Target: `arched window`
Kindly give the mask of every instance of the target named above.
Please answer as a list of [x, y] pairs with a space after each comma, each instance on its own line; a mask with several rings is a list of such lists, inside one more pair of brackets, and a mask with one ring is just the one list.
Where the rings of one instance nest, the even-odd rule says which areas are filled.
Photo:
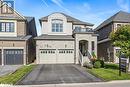
[[63, 32], [63, 20], [57, 19], [52, 19], [52, 32]]

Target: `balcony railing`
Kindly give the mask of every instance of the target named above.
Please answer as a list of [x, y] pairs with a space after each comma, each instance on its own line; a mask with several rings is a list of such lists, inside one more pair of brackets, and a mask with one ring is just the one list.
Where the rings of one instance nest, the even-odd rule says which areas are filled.
[[73, 33], [94, 33], [94, 30], [91, 28], [75, 28], [73, 31]]

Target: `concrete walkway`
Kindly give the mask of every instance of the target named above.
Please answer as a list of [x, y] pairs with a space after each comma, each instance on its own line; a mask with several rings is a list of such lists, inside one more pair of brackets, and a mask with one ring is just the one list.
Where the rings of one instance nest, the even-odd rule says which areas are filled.
[[0, 66], [0, 77], [5, 75], [10, 74], [14, 72], [22, 66], [20, 65], [3, 65], [5, 66]]
[[102, 81], [98, 78], [90, 74], [86, 71], [87, 70], [77, 65], [71, 64], [73, 65], [69, 64], [63, 65], [64, 64], [59, 64], [57, 65], [39, 65], [26, 77], [21, 81], [18, 83], [21, 85], [38, 85], [42, 84], [40, 85], [45, 84], [58, 84], [73, 83], [83, 83], [96, 82], [100, 82]]

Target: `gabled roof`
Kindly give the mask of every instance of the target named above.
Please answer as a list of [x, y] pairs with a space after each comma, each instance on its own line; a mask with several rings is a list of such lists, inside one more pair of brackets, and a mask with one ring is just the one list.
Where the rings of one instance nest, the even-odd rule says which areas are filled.
[[121, 22], [130, 23], [130, 13], [124, 12], [125, 11], [120, 11], [114, 15], [106, 20], [95, 29], [95, 30], [99, 30], [100, 29], [106, 25], [112, 22]]
[[0, 15], [0, 19], [17, 19], [18, 21], [18, 19], [22, 20], [26, 20], [24, 16], [18, 13], [14, 8], [10, 7], [5, 3], [2, 2], [4, 1], [0, 1], [0, 5], [1, 3], [2, 5], [0, 8], [2, 8], [4, 6], [8, 7], [8, 9], [14, 12], [15, 16], [13, 15], [9, 15], [11, 16], [7, 15], [8, 16], [4, 15]]
[[34, 18], [35, 17], [25, 16], [24, 16], [28, 22], [32, 21]]
[[[73, 22], [73, 24], [78, 24], [91, 26], [95, 25], [87, 22], [80, 21], [80, 20], [75, 18], [63, 13], [57, 12], [55, 13], [59, 13], [65, 16], [66, 17], [68, 22]], [[51, 16], [49, 15], [44, 17], [43, 17], [39, 20], [42, 21], [47, 21], [48, 20], [48, 16]], [[54, 13], [53, 12], [53, 14], [54, 14]]]

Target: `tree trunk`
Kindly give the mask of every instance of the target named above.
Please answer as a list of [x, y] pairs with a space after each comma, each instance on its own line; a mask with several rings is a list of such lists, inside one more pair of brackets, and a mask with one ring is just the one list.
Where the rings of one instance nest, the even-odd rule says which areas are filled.
[[129, 59], [128, 68], [128, 72], [130, 72], [130, 56]]

